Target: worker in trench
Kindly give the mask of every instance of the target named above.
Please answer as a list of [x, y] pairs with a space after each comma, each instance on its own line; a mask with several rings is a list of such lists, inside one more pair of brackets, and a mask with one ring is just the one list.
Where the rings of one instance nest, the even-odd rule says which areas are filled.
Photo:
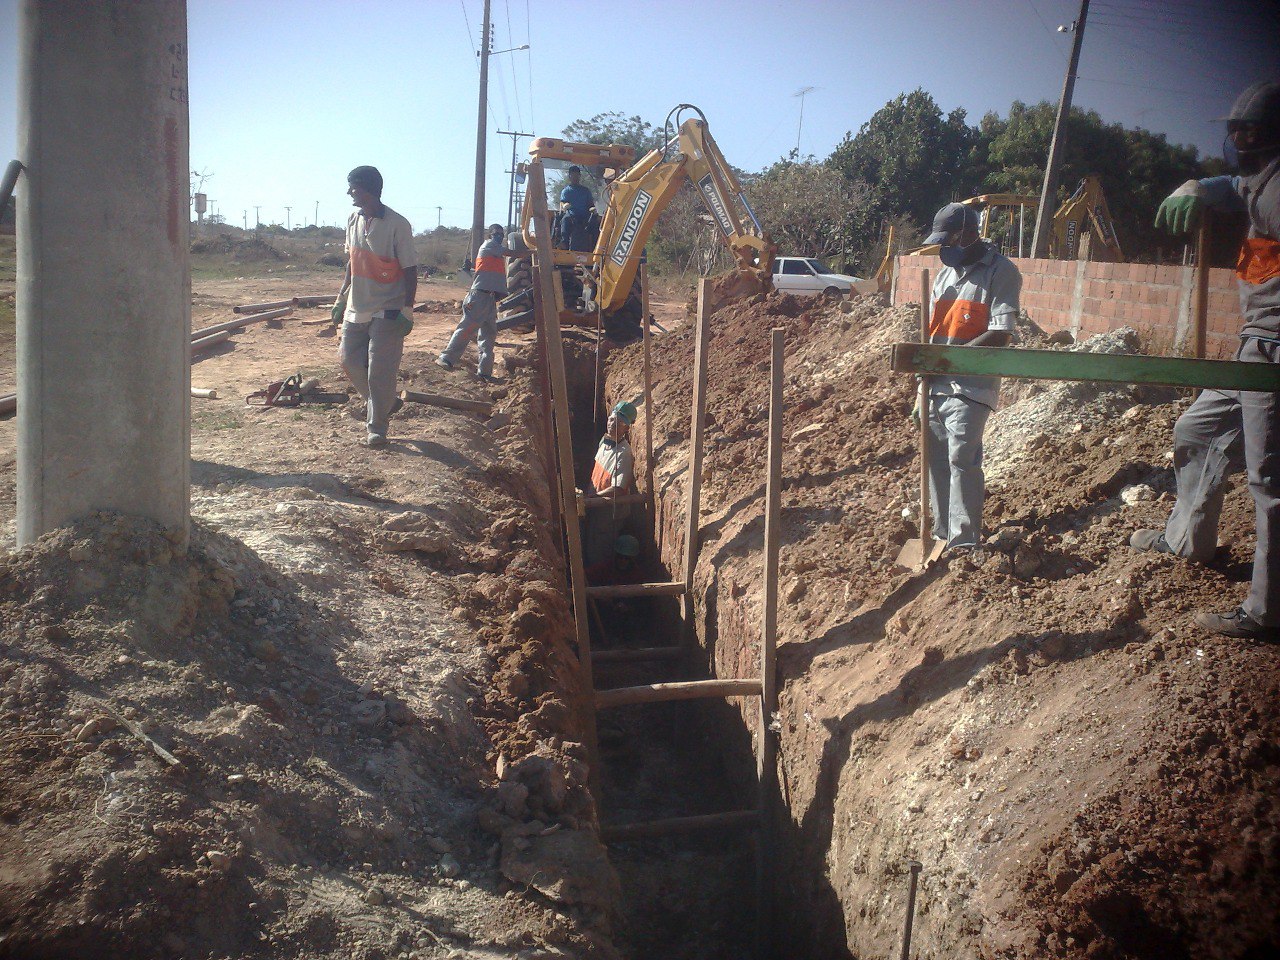
[[454, 370], [471, 339], [476, 337], [478, 354], [477, 378], [489, 382], [494, 381], [493, 372], [497, 332], [497, 303], [507, 295], [505, 259], [525, 255], [506, 247], [504, 227], [495, 223], [488, 226], [488, 237], [476, 253], [474, 278], [470, 289], [463, 302], [462, 315], [446, 347], [436, 360], [436, 364], [447, 370]]
[[[611, 411], [606, 424], [606, 431], [599, 443], [593, 464], [590, 489], [586, 493], [587, 497], [608, 500], [634, 492], [634, 458], [629, 439], [630, 429], [637, 419], [637, 408], [630, 401], [620, 401]], [[584, 511], [584, 561], [588, 568], [609, 561], [629, 515], [629, 505], [613, 503]]]
[[344, 279], [330, 316], [335, 324], [342, 323], [339, 356], [343, 369], [366, 403], [367, 446], [374, 448], [386, 446], [390, 417], [403, 405], [396, 388], [404, 340], [413, 327], [412, 313], [417, 287], [417, 260], [410, 221], [382, 203], [383, 177], [374, 166], [358, 166], [349, 173], [347, 193], [356, 209], [348, 219], [345, 247], [348, 259]]
[[[932, 436], [928, 468], [934, 539], [945, 543], [948, 550], [971, 550], [981, 545], [984, 486], [982, 438], [988, 418], [997, 405], [1000, 381], [996, 376], [930, 376], [927, 397], [922, 384], [911, 416], [918, 428], [923, 407]], [[927, 244], [940, 244], [939, 256], [943, 264], [933, 284], [928, 342], [940, 344], [1001, 347], [1012, 343], [1019, 309], [1021, 277], [1017, 267], [992, 244], [980, 238], [977, 210], [958, 203], [950, 203], [938, 210]]]
[[[1213, 634], [1280, 642], [1280, 393], [1205, 389], [1174, 426], [1175, 505], [1163, 530], [1141, 529], [1133, 533], [1129, 544], [1137, 550], [1162, 552], [1205, 563], [1215, 556], [1219, 518], [1230, 475], [1244, 468], [1255, 507], [1256, 543], [1250, 588], [1242, 604], [1226, 613], [1200, 612], [1194, 622]], [[1243, 321], [1236, 361], [1280, 364], [1280, 83], [1267, 82], [1252, 85], [1237, 98], [1228, 116], [1223, 155], [1236, 174], [1186, 182], [1160, 204], [1155, 225], [1180, 234], [1193, 230], [1204, 210], [1247, 211], [1249, 229], [1239, 253], [1236, 270]]]

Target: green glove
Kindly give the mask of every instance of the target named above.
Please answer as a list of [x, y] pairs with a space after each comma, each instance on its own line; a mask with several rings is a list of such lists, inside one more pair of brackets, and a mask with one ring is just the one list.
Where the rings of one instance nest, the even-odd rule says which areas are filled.
[[917, 400], [911, 411], [911, 419], [913, 424], [916, 429], [919, 429], [921, 425], [920, 408], [920, 403], [918, 399]]
[[1156, 228], [1163, 228], [1174, 234], [1188, 233], [1196, 228], [1206, 203], [1203, 198], [1195, 194], [1185, 193], [1180, 190], [1163, 201], [1158, 209], [1154, 224]]
[[345, 313], [348, 301], [348, 293], [344, 292], [338, 296], [331, 310], [331, 320], [336, 325], [342, 323]]
[[414, 327], [414, 323], [407, 310], [401, 310], [394, 319], [395, 328], [397, 333], [403, 337], [407, 337]]

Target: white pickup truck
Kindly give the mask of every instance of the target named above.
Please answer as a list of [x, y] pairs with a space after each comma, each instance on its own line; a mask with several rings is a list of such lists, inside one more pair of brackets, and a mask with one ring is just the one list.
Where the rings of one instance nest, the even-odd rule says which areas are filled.
[[859, 278], [833, 272], [820, 259], [782, 256], [775, 259], [773, 269], [773, 281], [775, 289], [782, 292], [835, 296], [849, 295], [854, 284], [862, 282]]

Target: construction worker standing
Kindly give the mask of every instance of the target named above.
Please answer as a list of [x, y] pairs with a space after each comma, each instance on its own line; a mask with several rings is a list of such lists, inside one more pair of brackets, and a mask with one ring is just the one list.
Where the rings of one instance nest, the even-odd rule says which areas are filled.
[[[606, 424], [606, 431], [599, 443], [593, 464], [589, 496], [610, 499], [634, 492], [634, 457], [629, 440], [630, 427], [636, 422], [638, 412], [635, 405], [627, 401], [619, 401], [611, 411]], [[629, 517], [630, 507], [626, 504], [610, 504], [610, 507], [588, 511], [586, 528], [584, 532], [584, 551], [588, 565], [597, 564], [611, 556], [623, 522]]]
[[382, 203], [383, 177], [374, 166], [359, 166], [348, 174], [348, 192], [356, 209], [349, 217], [346, 236], [348, 259], [344, 281], [331, 314], [335, 324], [341, 322], [340, 360], [345, 372], [366, 403], [367, 446], [386, 446], [389, 418], [402, 404], [395, 392], [404, 339], [412, 329], [412, 311], [417, 289], [417, 260], [409, 221]]
[[[1274, 641], [1280, 640], [1280, 393], [1206, 389], [1174, 424], [1174, 460], [1177, 500], [1164, 530], [1137, 530], [1129, 541], [1135, 549], [1168, 553], [1206, 563], [1216, 552], [1218, 522], [1229, 476], [1244, 466], [1255, 505], [1257, 538], [1250, 590], [1242, 605], [1226, 613], [1197, 613], [1195, 623], [1214, 634]], [[1204, 209], [1247, 211], [1250, 227], [1239, 254], [1236, 272], [1244, 322], [1236, 361], [1280, 364], [1280, 83], [1270, 82], [1251, 85], [1237, 99], [1227, 119], [1226, 160], [1239, 174], [1187, 182], [1161, 203], [1155, 223], [1179, 234], [1193, 229]]]
[[[1011, 343], [1019, 310], [1021, 276], [1015, 265], [979, 236], [977, 212], [971, 207], [954, 202], [938, 210], [927, 244], [941, 244], [939, 255], [943, 265], [933, 285], [929, 335], [930, 343], [998, 347]], [[985, 480], [982, 465], [982, 439], [987, 419], [997, 404], [1000, 378], [982, 376], [931, 376], [928, 397], [920, 396], [912, 417], [918, 424], [922, 400], [932, 436], [929, 476], [934, 521], [933, 538], [947, 544], [948, 549], [973, 549], [981, 543]]]
[[521, 253], [508, 249], [504, 243], [505, 230], [498, 224], [490, 224], [488, 238], [478, 250], [475, 262], [475, 275], [470, 289], [463, 302], [462, 316], [448, 344], [435, 363], [448, 370], [453, 370], [472, 337], [476, 336], [478, 353], [477, 376], [483, 380], [492, 380], [497, 329], [497, 303], [507, 294], [505, 257], [519, 257]]

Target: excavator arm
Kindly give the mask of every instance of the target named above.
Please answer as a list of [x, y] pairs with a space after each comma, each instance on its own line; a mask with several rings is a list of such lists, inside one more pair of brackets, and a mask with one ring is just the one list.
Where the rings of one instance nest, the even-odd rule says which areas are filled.
[[689, 108], [699, 115], [683, 122], [663, 147], [650, 152], [613, 182], [595, 253], [600, 270], [596, 301], [606, 314], [621, 305], [627, 298], [639, 264], [640, 254], [657, 220], [686, 178], [693, 184], [733, 256], [740, 274], [754, 276], [764, 290], [771, 289], [774, 247], [766, 237], [738, 181], [707, 129], [706, 119], [696, 107], [682, 104], [672, 114]]

